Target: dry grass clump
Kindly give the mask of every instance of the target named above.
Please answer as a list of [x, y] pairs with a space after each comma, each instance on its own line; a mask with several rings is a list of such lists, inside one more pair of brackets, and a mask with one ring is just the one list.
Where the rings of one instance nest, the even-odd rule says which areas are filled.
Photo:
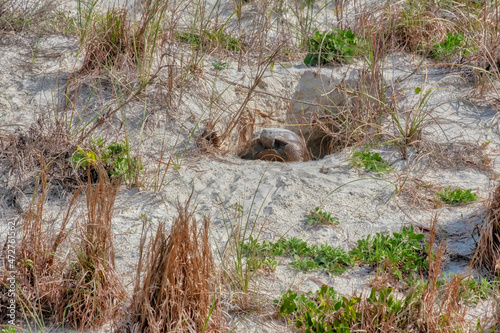
[[119, 185], [119, 181], [115, 180], [110, 182], [106, 174], [103, 170], [99, 176], [99, 182], [94, 186], [88, 180], [86, 198], [87, 216], [80, 230], [80, 243], [74, 250], [76, 258], [70, 262], [64, 274], [62, 285], [63, 291], [57, 311], [58, 321], [68, 323], [80, 329], [100, 326], [116, 316], [116, 307], [127, 297], [125, 291], [119, 280], [115, 271], [113, 240], [111, 221], [114, 203]]
[[94, 24], [92, 34], [87, 37], [84, 60], [81, 71], [86, 72], [98, 71], [103, 67], [111, 68], [124, 66], [134, 61], [136, 57], [134, 51], [139, 51], [143, 48], [140, 44], [134, 48], [132, 37], [131, 24], [127, 10], [123, 9], [120, 10], [112, 9], [96, 19], [93, 23]]
[[160, 30], [162, 26], [161, 20], [167, 3], [163, 3], [152, 0], [148, 0], [143, 5], [141, 17], [137, 20], [126, 8], [118, 9], [111, 9], [102, 14], [94, 14], [95, 8], [90, 8], [88, 13], [86, 13], [88, 22], [80, 28], [80, 45], [86, 51], [80, 73], [99, 73], [103, 68], [128, 70], [133, 66], [148, 73], [151, 66], [153, 54], [162, 35]]
[[[75, 192], [69, 204], [67, 211], [63, 216], [56, 232], [52, 225], [56, 221], [47, 219], [44, 206], [46, 201], [50, 186], [47, 180], [46, 172], [47, 168], [42, 157], [41, 162], [42, 170], [35, 194], [41, 186], [40, 194], [34, 199], [29, 209], [21, 218], [22, 224], [22, 237], [19, 243], [15, 236], [17, 231], [11, 228], [9, 234], [15, 237], [8, 237], [4, 246], [4, 252], [10, 254], [15, 253], [14, 257], [3, 255], [4, 267], [9, 271], [16, 272], [15, 279], [17, 286], [15, 292], [16, 301], [17, 319], [25, 318], [38, 324], [46, 320], [54, 320], [56, 315], [61, 291], [61, 279], [65, 258], [58, 251], [60, 245], [64, 243], [69, 233], [68, 226], [74, 211], [75, 202], [79, 195], [79, 189]], [[0, 319], [5, 319], [3, 306], [0, 306]], [[11, 276], [7, 272], [2, 276]], [[7, 293], [2, 293], [2, 297], [6, 297]]]
[[484, 216], [483, 226], [480, 229], [479, 234], [480, 238], [477, 244], [476, 251], [472, 263], [475, 266], [484, 267], [493, 274], [500, 270], [500, 183], [490, 195]]
[[397, 45], [412, 52], [423, 51], [428, 51], [435, 44], [441, 42], [445, 39], [446, 33], [452, 31], [453, 24], [442, 16], [438, 8], [430, 2], [426, 2], [412, 1], [403, 8], [397, 8], [395, 14], [397, 15], [391, 20], [395, 25], [393, 30]]
[[[133, 299], [127, 313], [130, 314], [126, 325], [120, 329], [126, 332], [194, 332], [217, 331], [222, 328], [215, 323], [218, 316], [218, 301], [214, 296], [211, 279], [215, 270], [208, 238], [209, 230], [209, 220], [205, 217], [203, 221], [203, 231], [199, 235], [193, 212], [188, 212], [190, 198], [184, 207], [178, 206], [178, 216], [173, 223], [170, 236], [166, 234], [164, 222], [159, 224], [154, 239], [148, 248], [144, 248], [146, 234], [143, 230], [137, 276]], [[140, 278], [141, 274], [145, 269], [144, 276]]]
[[425, 182], [416, 178], [406, 179], [401, 191], [401, 194], [404, 201], [408, 204], [410, 208], [420, 210], [426, 210], [439, 208], [443, 203], [436, 197], [436, 193], [441, 189], [438, 185], [430, 182]]
[[[49, 186], [45, 172], [46, 168], [42, 158], [41, 163], [43, 170], [40, 177], [41, 194], [23, 216], [22, 238], [16, 250], [17, 256], [11, 261], [4, 257], [4, 267], [16, 272], [16, 319], [35, 323], [40, 328], [49, 323], [66, 323], [79, 329], [99, 326], [114, 318], [116, 306], [125, 299], [126, 294], [114, 271], [114, 253], [112, 241], [111, 218], [119, 181], [110, 182], [104, 170], [100, 174], [99, 183], [94, 185], [87, 183], [87, 217], [80, 230], [80, 244], [72, 251], [68, 251], [68, 236], [75, 233], [70, 222], [73, 218], [76, 201], [81, 191], [77, 189], [70, 202], [67, 211], [63, 216], [60, 223], [55, 219], [48, 222], [44, 215], [44, 207], [49, 190]], [[7, 313], [5, 306], [0, 306], [0, 319], [5, 319]], [[2, 281], [2, 291], [9, 287], [8, 281]], [[10, 237], [5, 243], [4, 252], [12, 242]], [[1, 297], [2, 301], [6, 300], [4, 293]], [[5, 276], [12, 275], [6, 272]], [[62, 254], [60, 248], [64, 250]]]
[[76, 150], [76, 146], [72, 143], [70, 135], [65, 125], [60, 122], [52, 123], [40, 118], [37, 122], [33, 123], [26, 131], [19, 130], [13, 133], [0, 136], [0, 161], [9, 167], [12, 171], [11, 186], [23, 189], [30, 185], [32, 185], [42, 170], [40, 162], [43, 158], [46, 164], [44, 167], [43, 172], [48, 180], [53, 184], [58, 184], [66, 188], [74, 189], [78, 185], [77, 181], [79, 177], [74, 174], [73, 168], [69, 162], [70, 155]]
[[221, 147], [221, 142], [219, 135], [215, 129], [215, 124], [209, 120], [201, 133], [195, 137], [195, 142], [196, 146], [200, 148], [203, 152], [207, 153], [215, 151]]
[[20, 32], [25, 30], [34, 26], [39, 26], [44, 22], [48, 20], [54, 20], [55, 14], [56, 1], [54, 0], [37, 1], [23, 0], [0, 0], [0, 33], [8, 31]]
[[460, 167], [470, 168], [486, 172], [488, 171], [492, 171], [492, 160], [487, 153], [487, 148], [488, 142], [480, 144], [479, 143], [461, 142], [459, 141], [451, 143], [438, 143], [425, 140], [421, 147], [421, 151], [429, 155], [433, 163], [436, 163], [439, 168], [453, 168], [457, 169]]

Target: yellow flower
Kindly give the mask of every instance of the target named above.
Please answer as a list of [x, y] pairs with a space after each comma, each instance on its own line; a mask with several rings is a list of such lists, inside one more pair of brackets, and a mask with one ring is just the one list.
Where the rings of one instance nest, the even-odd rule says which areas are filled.
[[90, 150], [86, 151], [82, 148], [79, 146], [77, 146], [77, 150], [83, 155], [86, 155], [87, 157], [86, 159], [89, 164], [95, 165], [97, 161], [96, 162], [96, 157], [94, 152]]

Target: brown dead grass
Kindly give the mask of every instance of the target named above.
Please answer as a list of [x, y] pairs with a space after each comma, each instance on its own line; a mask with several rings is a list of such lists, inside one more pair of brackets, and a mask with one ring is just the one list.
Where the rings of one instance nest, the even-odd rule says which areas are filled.
[[79, 72], [86, 74], [91, 73], [98, 74], [105, 68], [126, 70], [140, 66], [148, 66], [152, 53], [163, 37], [159, 30], [162, 24], [160, 21], [166, 8], [166, 3], [148, 0], [143, 2], [141, 16], [137, 21], [126, 8], [118, 9], [113, 8], [102, 14], [96, 15], [90, 26], [80, 31], [81, 47], [85, 50], [85, 54], [82, 66]]
[[496, 273], [500, 268], [500, 183], [491, 194], [486, 205], [486, 210], [484, 214], [484, 220], [479, 232], [480, 236], [472, 262], [472, 265], [478, 267], [484, 267], [492, 273]]
[[469, 168], [485, 172], [492, 172], [492, 160], [487, 151], [487, 144], [474, 143], [462, 141], [458, 141], [450, 143], [440, 143], [424, 140], [421, 145], [420, 150], [423, 153], [428, 155], [433, 163], [440, 169], [450, 169]]
[[0, 0], [0, 35], [6, 31], [10, 31], [19, 32], [27, 29], [36, 27], [40, 29], [45, 21], [52, 19], [56, 16], [55, 12], [56, 0], [35, 1], [21, 0]]
[[[15, 247], [17, 240], [13, 237], [7, 238], [4, 248], [4, 253], [12, 247], [16, 248], [15, 252], [9, 251], [7, 253], [15, 253], [15, 260], [9, 261], [9, 256], [2, 256], [4, 261], [4, 267], [16, 273], [17, 292], [16, 296], [17, 310], [16, 318], [36, 321], [43, 320], [53, 321], [56, 317], [61, 291], [61, 273], [65, 263], [64, 255], [58, 253], [59, 248], [66, 240], [71, 231], [68, 226], [73, 214], [76, 200], [79, 196], [80, 190], [75, 192], [69, 204], [67, 211], [62, 217], [61, 223], [56, 229], [51, 225], [56, 222], [52, 219], [47, 220], [45, 205], [50, 186], [46, 173], [48, 167], [41, 157], [40, 162], [42, 170], [36, 192], [40, 186], [40, 192], [36, 199], [34, 198], [29, 210], [21, 216], [22, 226], [22, 237], [19, 246]], [[0, 319], [4, 319], [4, 308], [0, 305]], [[0, 297], [6, 297], [7, 293], [2, 293]], [[9, 273], [1, 276], [10, 276]], [[16, 234], [15, 230], [12, 235]]]
[[75, 175], [73, 168], [69, 162], [70, 155], [76, 150], [76, 146], [71, 142], [70, 134], [62, 122], [57, 122], [53, 123], [49, 120], [40, 117], [37, 121], [30, 126], [26, 131], [19, 130], [13, 133], [0, 136], [0, 163], [5, 163], [11, 170], [10, 187], [22, 190], [28, 186], [32, 186], [36, 179], [42, 171], [40, 162], [42, 158], [46, 164], [42, 170], [47, 180], [53, 185], [61, 185], [63, 188], [75, 190], [78, 185], [78, 180], [81, 176]]
[[[203, 221], [203, 230], [199, 235], [193, 211], [188, 211], [190, 198], [184, 206], [178, 206], [178, 216], [173, 223], [170, 236], [166, 234], [164, 222], [159, 224], [154, 239], [148, 248], [144, 248], [146, 233], [143, 232], [141, 244], [141, 254], [137, 272], [137, 276], [133, 299], [127, 312], [129, 314], [128, 323], [120, 329], [126, 332], [192, 332], [215, 331], [222, 330], [215, 323], [218, 319], [218, 301], [214, 296], [214, 291], [212, 279], [215, 269], [208, 238], [209, 232], [209, 220], [205, 217]], [[144, 276], [140, 279], [141, 274], [145, 269]]]
[[[65, 271], [62, 287], [64, 291], [61, 297], [57, 312], [59, 321], [68, 323], [80, 329], [100, 326], [115, 317], [117, 306], [125, 299], [126, 293], [117, 276], [115, 270], [113, 240], [111, 221], [114, 203], [119, 185], [119, 181], [115, 180], [110, 182], [104, 170], [99, 176], [99, 183], [92, 186], [89, 178], [87, 186], [87, 215], [80, 231], [80, 243], [74, 250], [76, 259], [71, 262]], [[87, 175], [90, 178], [90, 170]]]

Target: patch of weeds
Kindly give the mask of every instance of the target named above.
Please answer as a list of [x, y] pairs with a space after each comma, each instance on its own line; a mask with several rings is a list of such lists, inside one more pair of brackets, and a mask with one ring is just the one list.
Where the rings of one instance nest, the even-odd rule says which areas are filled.
[[339, 224], [339, 219], [338, 221], [337, 217], [331, 215], [331, 213], [322, 211], [319, 207], [314, 208], [316, 209], [310, 211], [310, 212], [307, 216], [306, 214], [307, 221], [304, 223], [310, 225], [319, 224]]
[[266, 258], [273, 258], [277, 256], [287, 256], [295, 258], [289, 265], [300, 271], [323, 271], [332, 274], [338, 274], [342, 273], [352, 264], [352, 260], [348, 252], [343, 249], [337, 247], [335, 248], [325, 244], [308, 246], [304, 240], [293, 237], [289, 239], [281, 239], [276, 243], [264, 241], [260, 243], [250, 237], [249, 241], [243, 244], [244, 253], [247, 257]]
[[[461, 280], [460, 285], [458, 292], [458, 298], [468, 304], [472, 304], [476, 305], [482, 299], [486, 299], [490, 297], [498, 287], [497, 285], [497, 281], [490, 282], [487, 278], [481, 277], [479, 281], [474, 278], [470, 276], [471, 277], [466, 277]], [[440, 287], [445, 287], [449, 280], [450, 280], [457, 275], [450, 273], [448, 274], [444, 274], [444, 277], [438, 280], [436, 284]]]
[[436, 194], [441, 201], [446, 204], [453, 205], [458, 205], [462, 203], [467, 203], [472, 202], [477, 200], [477, 193], [471, 193], [472, 189], [464, 190], [460, 188], [451, 191], [451, 186], [450, 186], [442, 190], [442, 192]]
[[427, 249], [427, 245], [424, 240], [423, 244], [424, 234], [415, 234], [413, 226], [409, 228], [403, 227], [402, 233], [395, 233], [391, 236], [378, 233], [373, 237], [369, 234], [367, 238], [358, 241], [358, 246], [350, 251], [350, 255], [357, 261], [375, 266], [383, 267], [387, 271], [388, 271], [401, 280], [403, 274], [417, 273], [429, 268]]
[[212, 64], [213, 68], [217, 71], [224, 70], [230, 67], [228, 62], [225, 62], [218, 60], [215, 61], [213, 61]]
[[177, 37], [181, 42], [189, 44], [194, 46], [198, 46], [201, 45], [201, 38], [199, 34], [197, 34], [189, 32], [181, 32], [177, 34]]
[[138, 171], [142, 170], [142, 165], [138, 159], [130, 157], [129, 151], [127, 148], [126, 142], [112, 142], [108, 146], [102, 138], [99, 138], [95, 140], [90, 140], [91, 149], [85, 149], [78, 147], [71, 157], [71, 163], [77, 167], [85, 168], [91, 165], [94, 165], [101, 161], [111, 177], [116, 178], [123, 177], [127, 179], [134, 179], [138, 176]]
[[363, 167], [367, 170], [380, 173], [384, 173], [390, 169], [389, 163], [381, 157], [379, 153], [370, 153], [368, 149], [361, 151], [357, 151], [353, 153], [351, 160], [351, 167]]
[[433, 45], [430, 55], [432, 58], [439, 59], [443, 59], [448, 57], [459, 52], [464, 56], [465, 56], [471, 53], [465, 46], [465, 38], [463, 33], [458, 32], [453, 34], [449, 33], [446, 34], [446, 38], [443, 42]]
[[359, 53], [360, 41], [356, 35], [350, 30], [345, 30], [337, 29], [331, 32], [323, 31], [324, 32], [315, 31], [313, 37], [308, 39], [306, 42], [308, 49], [308, 53], [304, 60], [304, 64], [314, 66], [335, 63], [344, 63]]
[[200, 34], [201, 33], [187, 32], [178, 32], [177, 37], [181, 42], [189, 44], [196, 47], [208, 47], [213, 45], [222, 46], [225, 50], [233, 52], [239, 52], [242, 47], [241, 41], [235, 38], [219, 29], [213, 33], [208, 31], [204, 31]]
[[293, 320], [297, 328], [301, 328], [306, 325], [306, 331], [315, 332], [328, 332], [322, 324], [325, 320], [326, 315], [335, 311], [335, 306], [339, 299], [338, 295], [333, 288], [323, 285], [320, 289], [313, 293], [309, 292], [305, 294], [294, 292], [290, 290], [282, 295], [280, 300], [274, 300], [275, 305], [279, 308], [278, 317], [285, 316], [289, 322]]
[[54, 30], [54, 26], [49, 25], [50, 21], [54, 19], [56, 15], [56, 9], [57, 3], [55, 0], [35, 1], [22, 1], [0, 0], [0, 32], [5, 31], [14, 31], [16, 32], [29, 30], [41, 32], [42, 31], [52, 32]]

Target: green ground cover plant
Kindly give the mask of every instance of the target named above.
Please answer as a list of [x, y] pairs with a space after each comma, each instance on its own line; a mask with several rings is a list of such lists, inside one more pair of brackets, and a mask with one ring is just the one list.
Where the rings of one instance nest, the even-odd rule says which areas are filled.
[[312, 66], [346, 62], [359, 53], [360, 41], [358, 37], [349, 28], [349, 30], [336, 29], [331, 32], [326, 31], [320, 32], [315, 30], [313, 37], [307, 39], [306, 44], [309, 52], [304, 60], [304, 64]]
[[[400, 280], [406, 275], [416, 274], [427, 270], [429, 266], [427, 244], [424, 240], [424, 235], [415, 233], [412, 225], [408, 228], [404, 227], [401, 233], [394, 233], [390, 235], [384, 235], [377, 233], [373, 238], [370, 234], [364, 239], [358, 240], [358, 245], [349, 252], [337, 247], [332, 247], [326, 244], [308, 246], [307, 241], [294, 237], [287, 240], [283, 238], [275, 242], [264, 241], [260, 243], [252, 238], [243, 244], [243, 253], [252, 262], [264, 263], [269, 257], [273, 260], [278, 256], [286, 256], [296, 259], [288, 264], [299, 271], [322, 271], [332, 274], [340, 274], [356, 263], [368, 264], [373, 267], [377, 267], [391, 274]], [[275, 267], [274, 260], [270, 266]]]
[[367, 149], [361, 151], [357, 151], [353, 153], [351, 160], [351, 167], [362, 167], [370, 171], [381, 173], [387, 172], [390, 168], [389, 163], [381, 157], [379, 153], [372, 153]]
[[181, 42], [189, 44], [192, 46], [201, 47], [212, 45], [218, 45], [222, 46], [225, 50], [233, 52], [239, 52], [242, 47], [241, 41], [235, 38], [230, 35], [225, 33], [221, 30], [218, 30], [213, 33], [205, 30], [203, 33], [185, 32], [180, 32], [176, 35]]
[[[379, 291], [372, 289], [369, 297], [365, 300], [357, 296], [348, 297], [339, 297], [333, 288], [323, 285], [318, 291], [305, 294], [294, 292], [290, 290], [282, 295], [281, 299], [274, 301], [278, 309], [278, 316], [288, 318], [286, 320], [295, 322], [295, 327], [305, 329], [305, 332], [351, 332], [351, 328], [364, 324], [368, 311], [372, 314], [369, 318], [373, 327], [392, 319], [399, 317], [411, 307], [415, 296], [414, 294], [410, 294], [404, 299], [397, 299], [392, 292], [391, 288], [384, 289]], [[398, 326], [404, 327], [408, 323], [403, 318]]]
[[443, 203], [451, 205], [459, 205], [459, 204], [472, 202], [477, 200], [477, 193], [472, 193], [471, 189], [464, 190], [460, 188], [451, 191], [451, 185], [440, 192], [441, 193], [437, 193], [437, 196]]
[[470, 50], [465, 47], [465, 38], [464, 34], [460, 32], [453, 33], [455, 34], [449, 33], [446, 34], [446, 39], [442, 42], [434, 45], [431, 51], [430, 56], [436, 59], [444, 59], [450, 56], [459, 52], [464, 56], [470, 55]]
[[401, 233], [395, 233], [391, 236], [378, 233], [373, 237], [370, 235], [364, 239], [358, 240], [358, 245], [350, 251], [350, 255], [358, 262], [380, 267], [391, 273], [400, 279], [405, 274], [417, 273], [428, 269], [429, 265], [427, 257], [427, 245], [424, 239], [424, 235], [415, 233], [412, 225], [408, 228], [404, 227]]
[[321, 210], [320, 207], [315, 207], [315, 209], [310, 211], [310, 212], [307, 216], [306, 214], [307, 221], [304, 223], [310, 225], [321, 224], [338, 224], [340, 223], [337, 217], [331, 215], [331, 213]]
[[352, 264], [352, 260], [347, 251], [337, 247], [332, 247], [325, 244], [308, 246], [306, 241], [293, 237], [287, 240], [283, 238], [274, 243], [265, 241], [258, 243], [255, 239], [251, 238], [243, 246], [245, 255], [249, 257], [264, 258], [274, 258], [277, 256], [284, 256], [293, 257], [295, 260], [289, 263], [290, 266], [300, 271], [323, 271], [332, 274], [339, 274], [343, 272]]
[[94, 140], [90, 140], [91, 149], [85, 149], [81, 147], [77, 147], [77, 151], [75, 151], [71, 158], [71, 161], [74, 166], [85, 168], [101, 161], [111, 177], [116, 178], [123, 177], [127, 179], [135, 179], [142, 168], [140, 161], [136, 157], [131, 157], [125, 141], [106, 144], [102, 137]]

